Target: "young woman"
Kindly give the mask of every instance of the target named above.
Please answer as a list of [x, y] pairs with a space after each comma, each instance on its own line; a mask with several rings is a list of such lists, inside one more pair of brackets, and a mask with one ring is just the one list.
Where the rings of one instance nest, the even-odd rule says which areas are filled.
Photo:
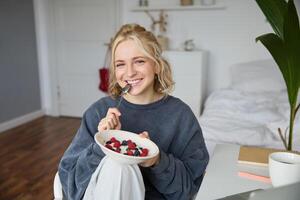
[[[110, 74], [110, 96], [102, 98], [88, 108], [83, 117], [81, 125], [74, 139], [62, 158], [59, 167], [59, 175], [62, 183], [65, 196], [69, 199], [81, 199], [93, 173], [105, 155], [94, 141], [95, 132], [110, 129], [121, 129], [139, 134], [152, 140], [160, 148], [160, 154], [156, 157], [140, 164], [146, 190], [145, 199], [171, 199], [175, 200], [186, 199], [191, 199], [199, 189], [208, 160], [208, 154], [198, 121], [189, 107], [179, 99], [169, 94], [174, 84], [169, 64], [162, 56], [162, 51], [154, 35], [137, 24], [128, 24], [121, 27], [112, 43]], [[122, 90], [129, 83], [131, 87], [129, 92], [124, 96], [119, 107], [117, 108]]]

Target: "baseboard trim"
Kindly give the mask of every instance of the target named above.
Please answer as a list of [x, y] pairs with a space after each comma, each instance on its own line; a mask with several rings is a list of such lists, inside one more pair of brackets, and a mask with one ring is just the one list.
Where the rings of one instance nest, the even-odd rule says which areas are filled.
[[0, 133], [12, 128], [14, 128], [18, 126], [33, 120], [42, 116], [45, 115], [45, 111], [43, 110], [39, 110], [19, 117], [13, 119], [2, 123], [0, 123]]

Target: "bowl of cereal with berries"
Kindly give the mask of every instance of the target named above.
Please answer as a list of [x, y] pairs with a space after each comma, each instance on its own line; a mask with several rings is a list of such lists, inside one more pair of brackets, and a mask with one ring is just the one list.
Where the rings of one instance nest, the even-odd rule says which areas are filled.
[[106, 130], [101, 132], [96, 133], [94, 137], [96, 142], [100, 147], [105, 154], [111, 158], [122, 164], [137, 164], [145, 161], [156, 156], [159, 152], [159, 149], [155, 143], [148, 139], [142, 137], [137, 134], [131, 132], [119, 130]]

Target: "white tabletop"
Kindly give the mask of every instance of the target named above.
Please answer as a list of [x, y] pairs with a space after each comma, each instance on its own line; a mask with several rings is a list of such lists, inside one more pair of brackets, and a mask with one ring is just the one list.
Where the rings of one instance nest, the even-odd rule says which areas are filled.
[[220, 198], [234, 194], [248, 191], [256, 189], [264, 189], [272, 187], [271, 184], [255, 180], [252, 180], [238, 176], [238, 172], [244, 168], [246, 168], [258, 174], [263, 175], [268, 175], [268, 169], [265, 167], [255, 167], [239, 165], [237, 162], [239, 153], [240, 146], [236, 145], [224, 144], [218, 144], [215, 149], [207, 167], [205, 175], [201, 186], [195, 200], [211, 200]]

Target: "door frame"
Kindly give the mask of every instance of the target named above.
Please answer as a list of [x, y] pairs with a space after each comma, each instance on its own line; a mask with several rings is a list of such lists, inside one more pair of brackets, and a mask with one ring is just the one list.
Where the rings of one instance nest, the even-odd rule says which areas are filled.
[[[43, 109], [46, 115], [55, 116], [60, 116], [59, 108], [58, 91], [58, 83], [57, 56], [56, 52], [57, 44], [55, 25], [54, 4], [55, 2], [52, 0], [33, 0], [36, 33], [38, 65], [39, 71], [39, 76], [41, 100], [42, 109]], [[123, 13], [120, 13], [123, 11], [122, 6], [122, 0], [116, 0], [116, 23], [117, 27], [121, 26]]]

